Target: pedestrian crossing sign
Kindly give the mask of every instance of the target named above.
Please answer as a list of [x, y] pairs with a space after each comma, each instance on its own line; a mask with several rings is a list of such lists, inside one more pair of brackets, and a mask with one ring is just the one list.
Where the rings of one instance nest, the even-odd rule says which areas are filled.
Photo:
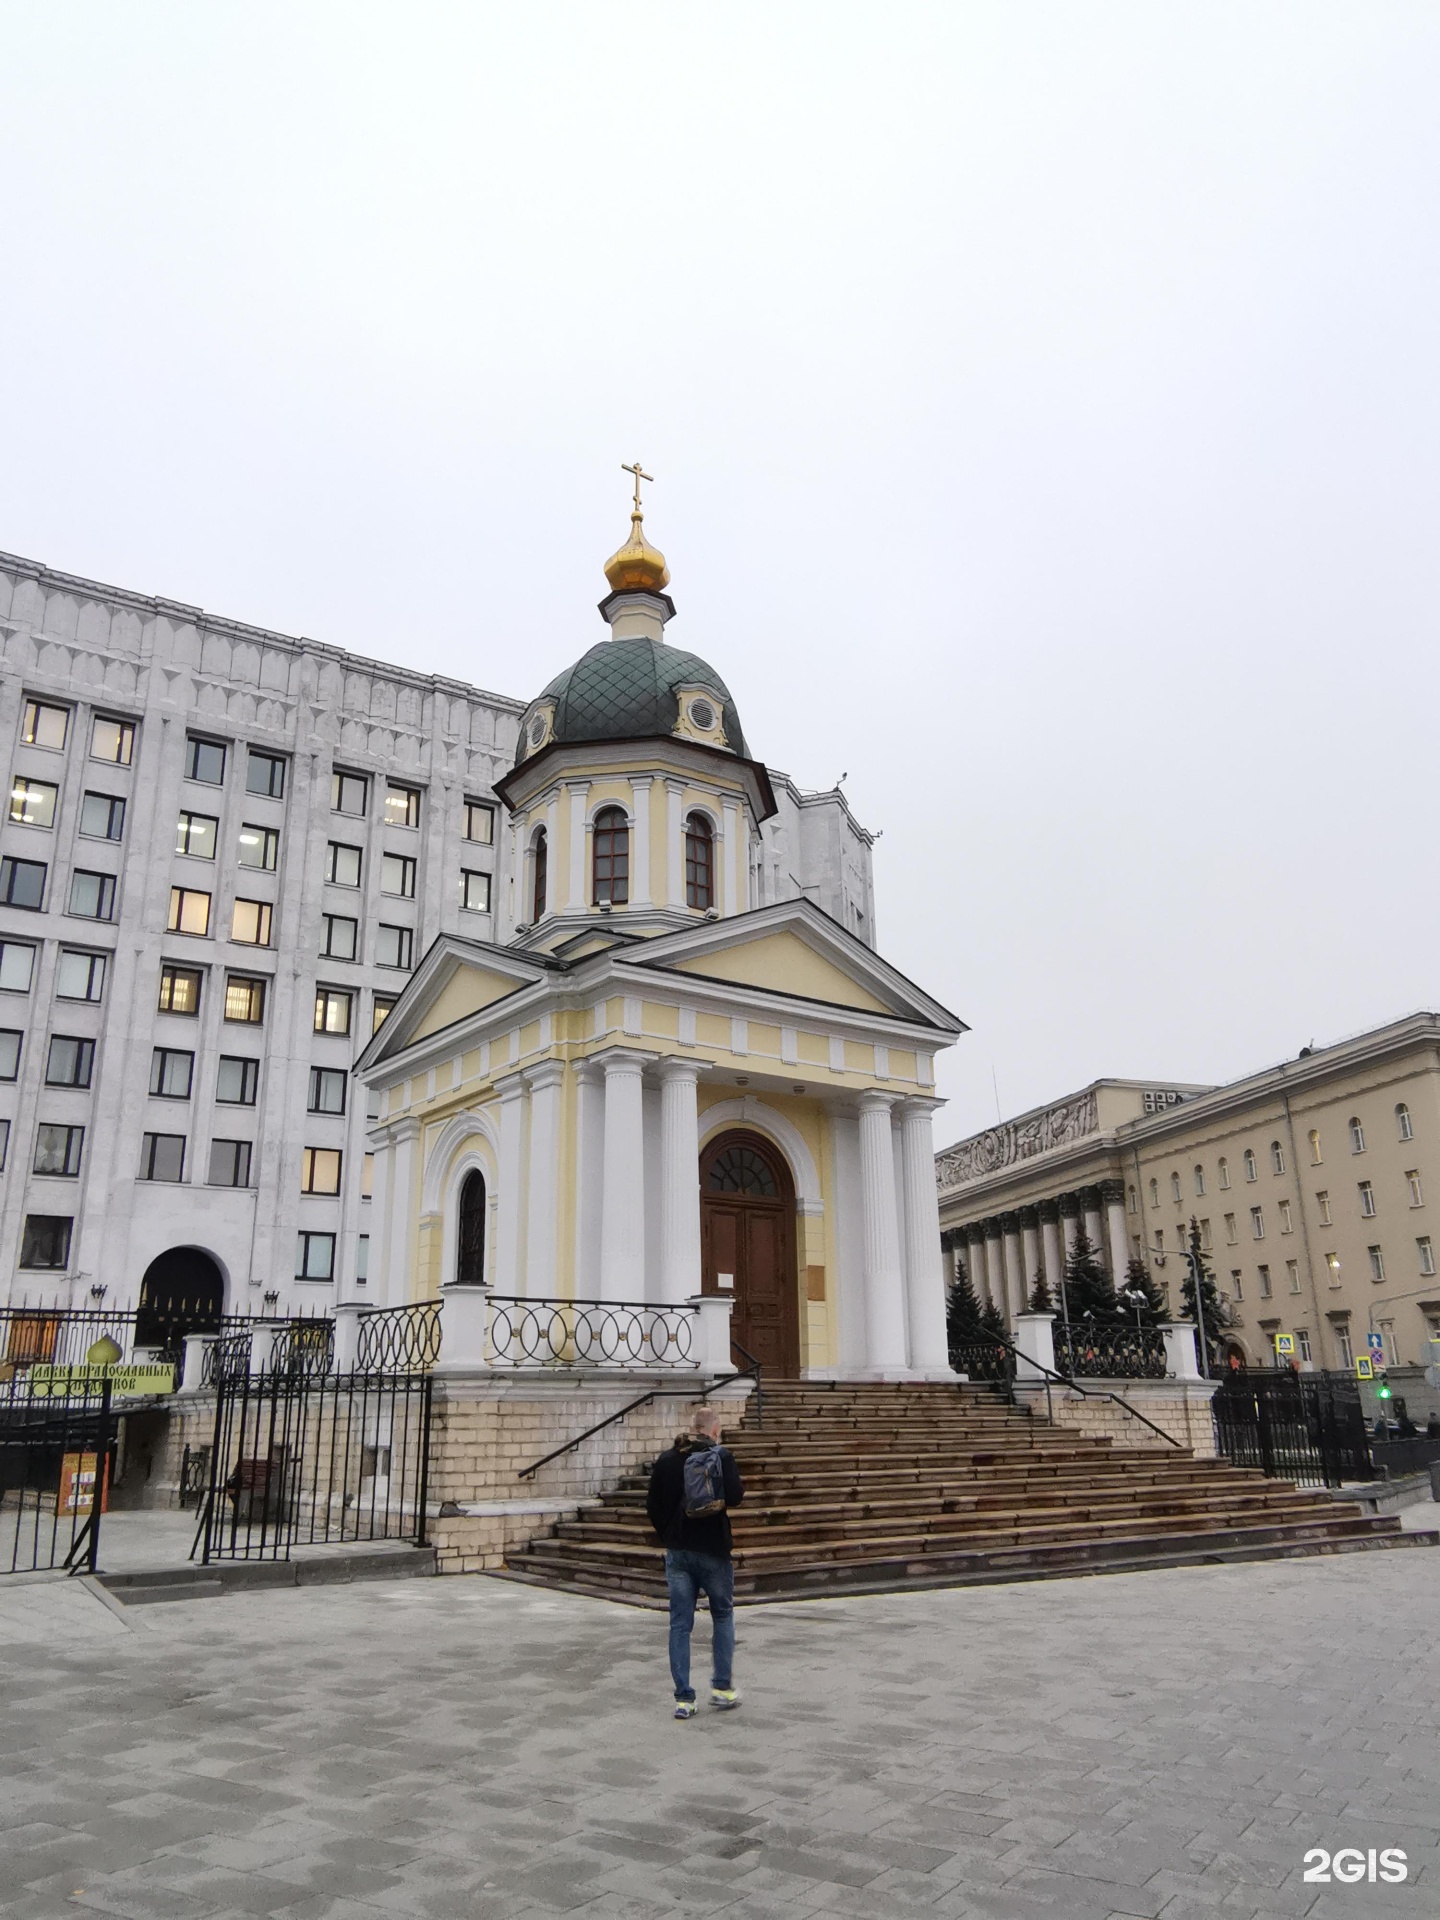
[[1295, 1340], [1293, 1335], [1284, 1333], [1276, 1333], [1275, 1338], [1275, 1349], [1278, 1356], [1288, 1358], [1293, 1356], [1295, 1348]]
[[1359, 1356], [1355, 1359], [1355, 1370], [1357, 1379], [1364, 1381], [1374, 1379], [1374, 1370], [1372, 1358], [1368, 1354]]

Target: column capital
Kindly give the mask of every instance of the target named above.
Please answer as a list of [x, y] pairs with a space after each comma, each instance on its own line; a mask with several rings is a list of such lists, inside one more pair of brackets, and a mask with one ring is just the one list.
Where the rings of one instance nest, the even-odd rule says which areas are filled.
[[906, 1095], [899, 1100], [899, 1111], [902, 1118], [930, 1117], [948, 1102], [940, 1098], [918, 1095]]
[[1058, 1211], [1061, 1218], [1078, 1218], [1082, 1208], [1081, 1194], [1073, 1191], [1059, 1195], [1057, 1201]]
[[528, 1073], [521, 1070], [513, 1070], [495, 1078], [494, 1087], [503, 1105], [523, 1098], [527, 1089]]
[[655, 1056], [647, 1052], [621, 1047], [607, 1049], [589, 1057], [599, 1064], [607, 1080], [615, 1075], [623, 1073], [641, 1073], [646, 1067], [654, 1064]]
[[898, 1095], [875, 1089], [865, 1089], [858, 1094], [858, 1107], [862, 1115], [868, 1112], [888, 1111], [894, 1108], [900, 1099]]
[[1006, 1211], [999, 1216], [999, 1222], [1002, 1233], [1013, 1234], [1019, 1231], [1021, 1223], [1020, 1214], [1016, 1211]]
[[1032, 1230], [1038, 1226], [1040, 1217], [1038, 1204], [1030, 1204], [1021, 1206], [1018, 1210], [1018, 1217], [1022, 1228]]
[[386, 1122], [380, 1128], [367, 1130], [368, 1136], [387, 1147], [409, 1143], [418, 1138], [421, 1132], [421, 1123], [417, 1117], [407, 1117], [391, 1122]]
[[1079, 1189], [1077, 1197], [1083, 1208], [1091, 1210], [1098, 1210], [1101, 1204], [1101, 1190], [1099, 1186], [1091, 1184]]
[[1048, 1222], [1053, 1223], [1057, 1221], [1060, 1215], [1060, 1208], [1058, 1200], [1054, 1198], [1049, 1198], [1038, 1201], [1036, 1209], [1039, 1219], [1042, 1223]]
[[703, 1062], [692, 1057], [667, 1055], [660, 1058], [656, 1064], [657, 1076], [662, 1083], [669, 1080], [685, 1080], [698, 1081]]
[[558, 1085], [563, 1081], [565, 1070], [565, 1063], [558, 1059], [550, 1059], [541, 1062], [523, 1071], [521, 1077], [532, 1090]]
[[1125, 1185], [1123, 1180], [1116, 1178], [1108, 1178], [1099, 1183], [1098, 1190], [1104, 1205], [1123, 1204], [1125, 1196]]
[[977, 1224], [982, 1238], [987, 1241], [1001, 1239], [1003, 1234], [1002, 1220], [1000, 1216], [990, 1216]]

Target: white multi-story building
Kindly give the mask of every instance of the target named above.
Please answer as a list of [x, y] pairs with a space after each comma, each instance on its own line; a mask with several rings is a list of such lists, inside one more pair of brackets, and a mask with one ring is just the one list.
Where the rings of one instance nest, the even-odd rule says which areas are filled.
[[[368, 1159], [351, 1067], [430, 943], [441, 934], [504, 942], [517, 928], [513, 851], [494, 785], [514, 762], [522, 702], [64, 574], [0, 553], [0, 740], [9, 756], [8, 803], [0, 834], [0, 1282], [13, 1302], [125, 1305], [150, 1297], [281, 1312], [321, 1303], [368, 1272]], [[837, 792], [810, 796], [776, 775], [777, 806], [749, 872], [752, 905], [803, 895], [873, 945], [870, 841]], [[556, 657], [574, 650], [557, 632]]]

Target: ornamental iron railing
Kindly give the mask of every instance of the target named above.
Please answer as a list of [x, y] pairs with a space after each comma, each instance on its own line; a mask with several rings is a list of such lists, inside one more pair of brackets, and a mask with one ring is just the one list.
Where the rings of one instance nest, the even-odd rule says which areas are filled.
[[670, 1368], [698, 1368], [695, 1341], [696, 1314], [692, 1308], [641, 1303], [491, 1296], [488, 1303], [490, 1364], [497, 1367], [640, 1366]]
[[425, 1371], [432, 1367], [439, 1357], [441, 1334], [441, 1302], [427, 1301], [398, 1307], [368, 1311], [361, 1319], [357, 1339], [356, 1370], [392, 1373]]
[[1138, 1329], [1117, 1324], [1105, 1325], [1071, 1321], [1068, 1326], [1057, 1323], [1052, 1327], [1055, 1363], [1060, 1372], [1072, 1378], [1165, 1379], [1168, 1371], [1164, 1337], [1158, 1329]]
[[118, 1435], [118, 1416], [112, 1408], [110, 1382], [72, 1386], [53, 1396], [23, 1376], [0, 1405], [0, 1574], [62, 1569], [71, 1572], [95, 1572], [101, 1520], [113, 1477]]
[[1330, 1373], [1299, 1374], [1287, 1368], [1230, 1372], [1220, 1383], [1211, 1401], [1218, 1452], [1234, 1465], [1258, 1469], [1267, 1475], [1307, 1485], [1335, 1486], [1375, 1477], [1358, 1383], [1347, 1375]]
[[983, 1340], [975, 1342], [961, 1343], [950, 1348], [951, 1366], [974, 1382], [1001, 1384], [1013, 1379], [1015, 1372], [1015, 1355], [1008, 1346], [994, 1340]]

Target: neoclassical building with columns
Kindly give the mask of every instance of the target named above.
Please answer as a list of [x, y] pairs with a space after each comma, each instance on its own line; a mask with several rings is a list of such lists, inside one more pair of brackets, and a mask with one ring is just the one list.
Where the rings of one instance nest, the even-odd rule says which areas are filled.
[[595, 1301], [668, 1308], [699, 1299], [729, 1302], [735, 1350], [779, 1376], [930, 1378], [948, 1375], [943, 1268], [934, 1163], [935, 1058], [964, 1025], [875, 952], [867, 874], [841, 872], [848, 843], [807, 851], [841, 920], [806, 897], [777, 899], [764, 867], [777, 797], [767, 768], [751, 754], [732, 695], [713, 666], [665, 640], [674, 611], [665, 559], [647, 542], [637, 503], [629, 540], [605, 567], [611, 590], [599, 607], [610, 633], [549, 683], [522, 715], [515, 766], [498, 781], [514, 886], [509, 937], [499, 943], [445, 932], [434, 942], [356, 1068], [375, 1109], [371, 1305], [397, 1305], [483, 1284], [491, 1300]]

